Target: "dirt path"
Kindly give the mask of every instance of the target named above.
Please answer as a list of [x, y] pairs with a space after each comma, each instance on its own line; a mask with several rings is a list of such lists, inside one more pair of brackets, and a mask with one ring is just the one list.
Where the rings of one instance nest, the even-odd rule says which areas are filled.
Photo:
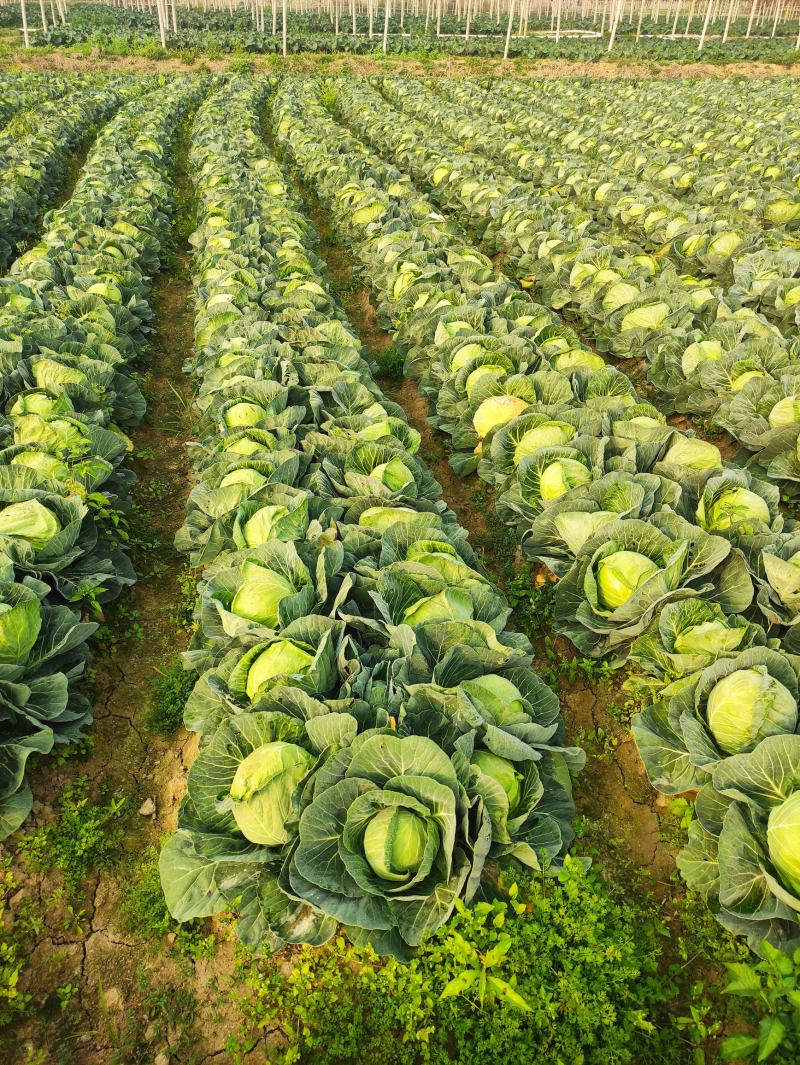
[[[369, 56], [299, 53], [285, 58], [275, 55], [253, 55], [246, 58], [253, 70], [263, 73], [323, 74], [354, 73], [366, 75], [441, 76], [510, 76], [540, 78], [615, 78], [630, 77], [666, 79], [800, 76], [800, 63], [788, 65], [748, 62], [726, 64], [694, 63], [621, 62], [508, 59], [481, 57], [452, 57], [422, 61], [399, 56]], [[64, 49], [13, 49], [0, 56], [0, 69], [20, 69], [70, 71], [87, 70], [120, 73], [182, 73], [202, 70], [206, 72], [223, 73], [234, 67], [241, 70], [241, 56], [211, 58], [201, 55], [189, 61], [179, 54], [159, 60], [136, 55], [122, 56], [107, 56], [97, 47], [89, 55]]]
[[[153, 681], [175, 678], [178, 652], [185, 646], [194, 580], [171, 544], [183, 519], [192, 477], [185, 444], [191, 435], [191, 383], [181, 368], [194, 343], [188, 236], [193, 224], [190, 180], [187, 173], [188, 126], [182, 130], [177, 148], [175, 246], [162, 273], [154, 279], [151, 296], [156, 320], [151, 356], [141, 375], [149, 413], [132, 435], [137, 478], [130, 532], [138, 582], [110, 611], [93, 645], [94, 722], [89, 749], [58, 765], [46, 762], [34, 771], [34, 815], [24, 829], [30, 841], [15, 836], [4, 849], [15, 884], [6, 924], [24, 954], [19, 987], [32, 998], [25, 1018], [0, 1032], [0, 1060], [9, 1065], [123, 1065], [130, 1063], [198, 1065], [210, 1056], [223, 1056], [225, 1040], [240, 1027], [229, 1006], [233, 945], [209, 939], [210, 926], [175, 936], [163, 909], [156, 864], [159, 842], [173, 826], [194, 742], [176, 724], [185, 692], [154, 694]], [[77, 847], [91, 847], [102, 868], [72, 886], [63, 869], [40, 869], [35, 842], [44, 825], [65, 824], [64, 799], [78, 783], [89, 804], [78, 814]], [[95, 838], [86, 827], [98, 810], [106, 812]], [[107, 815], [111, 804], [121, 804], [117, 814]]]

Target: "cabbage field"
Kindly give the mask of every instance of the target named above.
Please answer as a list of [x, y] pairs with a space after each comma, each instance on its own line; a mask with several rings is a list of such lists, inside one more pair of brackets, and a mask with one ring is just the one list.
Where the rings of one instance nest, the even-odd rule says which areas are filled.
[[387, 1062], [642, 1063], [800, 1061], [800, 153], [798, 84], [793, 78], [686, 80], [263, 75], [0, 72], [0, 433], [0, 1047], [9, 1063]]

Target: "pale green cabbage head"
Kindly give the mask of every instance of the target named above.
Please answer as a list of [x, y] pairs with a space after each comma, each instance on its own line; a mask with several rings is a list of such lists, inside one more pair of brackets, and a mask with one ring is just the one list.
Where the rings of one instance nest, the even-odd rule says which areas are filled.
[[768, 506], [765, 500], [758, 494], [742, 487], [734, 487], [723, 492], [715, 499], [710, 508], [706, 510], [704, 500], [700, 502], [697, 511], [697, 519], [703, 527], [712, 531], [724, 531], [748, 521], [759, 522], [769, 525], [771, 520]]
[[796, 424], [800, 423], [800, 397], [792, 395], [779, 400], [773, 407], [769, 414], [768, 419], [771, 428], [776, 429], [787, 427]]
[[36, 550], [43, 549], [60, 530], [59, 522], [55, 515], [37, 499], [8, 504], [0, 512], [0, 535], [17, 538], [28, 542]]
[[487, 398], [480, 403], [473, 417], [473, 426], [479, 438], [484, 439], [489, 432], [507, 423], [520, 415], [529, 405], [526, 401], [519, 397], [511, 395], [501, 395]]
[[240, 484], [246, 486], [250, 491], [250, 493], [254, 492], [267, 483], [267, 477], [258, 471], [247, 467], [243, 467], [231, 471], [222, 478], [220, 482], [220, 487], [225, 487], [236, 484]]
[[243, 401], [232, 405], [226, 409], [224, 416], [225, 424], [230, 428], [243, 428], [256, 425], [266, 417], [266, 412], [263, 407], [255, 403]]
[[554, 519], [554, 525], [559, 535], [572, 553], [576, 556], [587, 540], [594, 536], [603, 526], [619, 517], [616, 512], [601, 511], [592, 512], [574, 511], [576, 512], [565, 511], [556, 515]]
[[525, 710], [522, 694], [516, 686], [506, 678], [496, 674], [489, 674], [461, 683], [461, 687], [482, 713], [490, 715], [498, 725], [509, 725], [526, 721], [528, 716]]
[[736, 754], [750, 749], [759, 741], [767, 736], [794, 732], [797, 721], [797, 704], [791, 692], [770, 674], [764, 666], [755, 666], [737, 670], [717, 682], [708, 696], [706, 711], [708, 726], [719, 747], [728, 754]]
[[302, 675], [308, 673], [314, 663], [314, 656], [291, 640], [283, 639], [273, 643], [254, 659], [249, 668], [245, 691], [250, 699], [254, 698], [259, 688], [275, 676], [286, 675]]
[[645, 555], [634, 551], [621, 550], [612, 553], [601, 559], [597, 567], [597, 581], [600, 604], [608, 609], [614, 610], [624, 605], [641, 585], [659, 571], [657, 564]]
[[468, 592], [457, 588], [447, 588], [437, 594], [420, 599], [405, 611], [403, 617], [403, 623], [412, 626], [420, 625], [432, 621], [471, 620], [473, 616], [473, 606], [472, 599]]
[[687, 468], [702, 471], [722, 468], [722, 457], [718, 448], [712, 443], [692, 437], [681, 437], [677, 438], [664, 455], [663, 462], [683, 466]]
[[795, 894], [800, 896], [800, 791], [796, 791], [770, 812], [767, 828], [767, 843], [770, 857], [785, 885]]
[[502, 787], [507, 797], [509, 806], [509, 815], [513, 816], [519, 804], [521, 793], [520, 783], [524, 777], [517, 770], [513, 762], [507, 759], [484, 750], [475, 750], [472, 756], [472, 764], [478, 767], [480, 771], [491, 778]]
[[295, 588], [287, 578], [254, 562], [246, 561], [242, 568], [242, 580], [231, 602], [231, 611], [238, 616], [275, 628], [279, 622], [279, 608], [282, 600], [295, 592]]
[[682, 356], [681, 363], [682, 372], [687, 378], [702, 362], [717, 361], [722, 358], [724, 351], [722, 344], [714, 339], [692, 343], [686, 348]]
[[566, 458], [562, 458], [554, 461], [545, 468], [540, 477], [539, 491], [543, 501], [550, 502], [558, 498], [572, 488], [589, 482], [592, 478], [591, 472], [584, 464], [577, 460]]
[[718, 655], [725, 652], [736, 650], [740, 645], [745, 633], [745, 629], [729, 626], [720, 620], [710, 620], [693, 626], [679, 633], [674, 640], [674, 648], [677, 653], [684, 654], [705, 654]]
[[401, 807], [394, 806], [381, 809], [371, 818], [364, 833], [363, 844], [364, 855], [373, 872], [381, 879], [398, 882], [406, 881], [417, 873], [425, 855], [428, 838], [428, 827], [425, 819], [412, 811]]
[[551, 446], [560, 446], [572, 439], [575, 434], [575, 429], [568, 423], [556, 421], [547, 421], [527, 431], [517, 442], [514, 452], [514, 461], [516, 465], [525, 457], [542, 447]]
[[393, 525], [399, 523], [409, 523], [419, 518], [419, 514], [410, 508], [400, 507], [378, 507], [370, 507], [363, 511], [359, 518], [359, 525], [374, 529], [379, 532], [384, 532]]
[[265, 846], [281, 846], [290, 839], [286, 825], [290, 815], [292, 795], [314, 764], [314, 757], [298, 745], [281, 741], [272, 741], [254, 750], [239, 764], [230, 787], [231, 808], [238, 828], [249, 842]]
[[392, 491], [401, 491], [414, 481], [414, 475], [405, 463], [400, 458], [396, 457], [378, 465], [372, 470], [371, 476], [380, 481]]

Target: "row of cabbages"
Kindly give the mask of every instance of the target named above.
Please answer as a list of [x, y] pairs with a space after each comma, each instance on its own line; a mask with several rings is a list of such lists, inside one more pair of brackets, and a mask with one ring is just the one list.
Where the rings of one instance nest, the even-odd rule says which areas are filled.
[[[778, 230], [771, 231], [769, 248], [746, 255], [737, 235], [716, 216], [703, 222], [668, 219], [661, 208], [648, 210], [642, 223], [651, 233], [635, 232], [640, 244], [630, 243], [627, 230], [638, 223], [637, 208], [617, 188], [598, 177], [598, 187], [562, 174], [563, 192], [555, 175], [544, 174], [546, 193], [527, 184], [536, 166], [525, 158], [532, 146], [508, 138], [505, 127], [477, 116], [482, 107], [473, 87], [446, 87], [434, 93], [419, 85], [387, 79], [378, 83], [386, 96], [410, 113], [399, 123], [394, 109], [384, 113], [385, 127], [369, 131], [419, 178], [433, 184], [437, 202], [463, 212], [492, 249], [507, 254], [509, 266], [524, 286], [533, 287], [547, 305], [578, 324], [582, 335], [594, 340], [601, 351], [646, 358], [648, 379], [664, 399], [666, 408], [707, 416], [711, 425], [727, 430], [774, 479], [800, 480], [797, 437], [800, 432], [800, 365], [797, 326], [800, 321], [800, 250], [795, 239]], [[618, 217], [627, 210], [631, 213], [626, 230]], [[468, 107], [458, 107], [453, 97], [468, 98]], [[439, 139], [431, 131], [431, 121], [442, 131]], [[516, 147], [509, 160], [503, 145]], [[470, 149], [455, 154], [455, 143]]]
[[199, 589], [196, 636], [187, 658], [200, 674], [186, 707], [185, 723], [201, 737], [175, 834], [161, 852], [161, 876], [168, 907], [179, 921], [235, 910], [239, 937], [258, 951], [289, 942], [323, 943], [342, 923], [353, 941], [402, 958], [448, 918], [457, 899], [470, 900], [499, 858], [515, 858], [533, 868], [557, 862], [572, 839], [571, 773], [584, 763], [581, 750], [565, 747], [558, 699], [532, 669], [528, 640], [503, 628], [510, 607], [478, 568], [465, 534], [440, 498], [440, 488], [416, 455], [420, 439], [397, 406], [383, 398], [360, 351], [360, 344], [324, 282], [312, 228], [293, 200], [278, 164], [268, 155], [258, 129], [267, 83], [232, 80], [206, 102], [195, 120], [190, 157], [199, 201], [195, 235], [196, 353], [189, 368], [198, 380], [199, 441], [194, 450], [197, 479], [177, 541], [204, 570]]
[[[459, 79], [458, 85], [480, 84], [497, 101], [515, 107], [509, 119], [537, 143], [537, 152], [554, 144], [566, 155], [612, 169], [623, 178], [635, 179], [703, 206], [718, 206], [723, 200], [750, 214], [762, 209], [754, 200], [775, 189], [796, 201], [800, 144], [796, 130], [785, 118], [797, 105], [798, 89], [791, 79], [688, 80], [672, 82], [668, 94], [656, 79], [615, 79], [611, 81], [504, 79], [488, 80]], [[764, 218], [768, 226], [779, 220]]]
[[[777, 488], [723, 462], [717, 447], [665, 425], [662, 414], [638, 400], [629, 379], [612, 368], [560, 371], [551, 342], [567, 338], [543, 309], [528, 301], [443, 219], [396, 168], [377, 158], [330, 118], [311, 83], [291, 82], [280, 89], [274, 109], [276, 130], [301, 173], [326, 204], [361, 263], [408, 364], [437, 409], [432, 419], [461, 448], [477, 445], [480, 473], [505, 488], [497, 502], [504, 518], [518, 522], [527, 554], [548, 566], [557, 580], [554, 625], [587, 654], [612, 653], [654, 675], [656, 689], [674, 680], [688, 702], [673, 703], [674, 687], [636, 723], [637, 740], [656, 786], [675, 773], [675, 790], [699, 787], [734, 756], [767, 758], [784, 767], [767, 793], [715, 792], [721, 804], [737, 798], [750, 813], [708, 824], [701, 838], [707, 852], [702, 866], [685, 856], [681, 866], [729, 925], [747, 930], [754, 945], [768, 937], [781, 944], [798, 937], [797, 919], [786, 897], [798, 902], [791, 819], [800, 772], [797, 659], [779, 648], [776, 636], [797, 637], [800, 540], [784, 532]], [[338, 82], [337, 108], [356, 123], [355, 99], [369, 116], [371, 129], [384, 129], [380, 100]], [[760, 895], [742, 889], [735, 849], [750, 847], [764, 865]], [[460, 419], [444, 418], [455, 392], [464, 399]], [[775, 830], [766, 832], [773, 808]]]
[[42, 102], [55, 99], [66, 94], [75, 82], [74, 76], [62, 75], [49, 71], [43, 73], [25, 72], [13, 73], [5, 71], [0, 75], [0, 128], [16, 116], [36, 107]]
[[30, 110], [20, 112], [0, 133], [0, 270], [7, 269], [21, 244], [35, 236], [43, 210], [49, 206], [64, 180], [71, 150], [87, 137], [93, 127], [102, 123], [127, 100], [139, 93], [135, 82], [114, 82], [104, 86], [87, 77], [77, 77], [71, 90], [59, 99], [41, 100]]
[[181, 79], [165, 84], [153, 81], [156, 91], [125, 105], [103, 130], [91, 152], [70, 201], [47, 217], [42, 241], [15, 262], [11, 273], [0, 281], [0, 385], [3, 413], [0, 423], [0, 835], [5, 837], [23, 823], [33, 798], [24, 777], [28, 755], [79, 739], [93, 716], [88, 701], [74, 688], [87, 658], [87, 638], [98, 626], [80, 620], [80, 605], [109, 602], [136, 579], [125, 547], [105, 518], [129, 508], [133, 474], [122, 465], [131, 445], [124, 431], [140, 419], [146, 407], [130, 365], [141, 355], [149, 332], [148, 278], [158, 270], [161, 247], [168, 233], [172, 188], [166, 171], [176, 125], [198, 91], [198, 83]]

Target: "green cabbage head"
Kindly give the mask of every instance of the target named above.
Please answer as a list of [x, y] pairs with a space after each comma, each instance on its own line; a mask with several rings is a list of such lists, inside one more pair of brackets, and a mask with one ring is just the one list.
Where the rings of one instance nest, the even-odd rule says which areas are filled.
[[514, 763], [507, 759], [485, 750], [475, 750], [472, 756], [472, 764], [477, 766], [480, 771], [491, 778], [502, 787], [508, 800], [509, 808], [509, 815], [513, 816], [519, 804], [521, 793], [520, 781], [524, 778], [516, 769]]
[[231, 611], [238, 616], [275, 628], [279, 622], [279, 609], [282, 599], [295, 593], [295, 588], [286, 577], [254, 562], [245, 562], [242, 568], [242, 581], [231, 602]]
[[248, 698], [253, 699], [261, 686], [277, 675], [301, 675], [309, 672], [315, 657], [292, 640], [284, 639], [273, 643], [254, 659], [249, 668], [246, 686]]
[[767, 841], [770, 857], [781, 878], [794, 894], [800, 895], [800, 791], [796, 791], [770, 812], [767, 829]]
[[790, 691], [770, 674], [764, 666], [754, 666], [749, 668], [737, 670], [717, 682], [708, 696], [706, 714], [709, 729], [720, 748], [728, 754], [745, 752], [767, 736], [794, 732], [797, 721], [797, 705]]
[[422, 816], [410, 810], [399, 807], [385, 807], [377, 812], [369, 821], [364, 834], [363, 847], [364, 855], [373, 872], [383, 880], [404, 882], [417, 873], [421, 865], [427, 849], [430, 826]]
[[547, 466], [541, 474], [539, 491], [543, 501], [550, 502], [558, 498], [572, 488], [589, 482], [592, 478], [591, 472], [583, 463], [574, 459], [562, 458], [554, 461]]
[[265, 846], [281, 846], [289, 840], [286, 824], [290, 813], [292, 796], [296, 788], [314, 765], [314, 757], [300, 746], [285, 741], [272, 741], [252, 751], [239, 765], [230, 787], [231, 808], [239, 830], [251, 842]]
[[597, 582], [600, 602], [605, 608], [613, 610], [625, 604], [639, 587], [648, 579], [658, 572], [659, 568], [655, 562], [639, 552], [620, 550], [601, 559], [597, 567]]
[[43, 549], [60, 530], [59, 522], [55, 515], [38, 500], [33, 499], [9, 504], [0, 511], [0, 535], [26, 540], [35, 549]]

